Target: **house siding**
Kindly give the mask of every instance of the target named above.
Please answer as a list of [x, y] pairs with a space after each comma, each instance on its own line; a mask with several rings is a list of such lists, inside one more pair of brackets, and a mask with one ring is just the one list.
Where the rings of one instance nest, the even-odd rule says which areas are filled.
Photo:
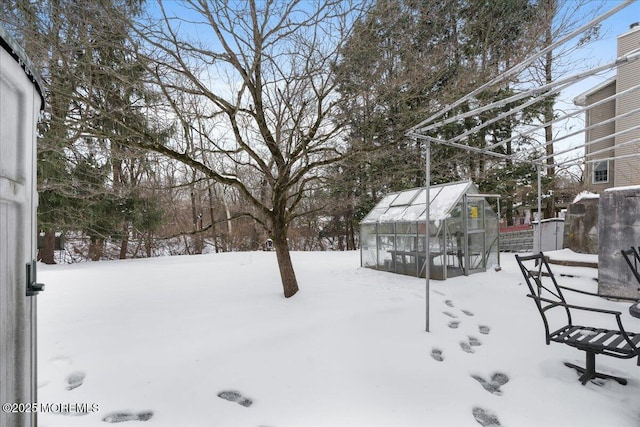
[[[597, 126], [585, 132], [585, 142], [587, 143], [611, 135], [615, 132], [615, 122], [610, 122], [599, 125], [598, 124], [615, 116], [616, 108], [616, 102], [612, 100], [603, 104], [587, 110], [586, 117], [586, 127]], [[614, 138], [608, 138], [599, 142], [586, 146], [586, 152], [589, 160], [601, 159], [605, 159], [613, 155], [614, 149], [606, 150], [614, 146]], [[609, 161], [609, 182], [593, 184], [593, 163], [588, 163], [585, 168], [585, 185], [590, 191], [599, 192], [605, 189], [613, 186], [613, 181], [615, 165], [613, 161]], [[614, 81], [588, 97], [586, 101], [587, 106], [612, 96], [616, 94], [616, 86]], [[600, 151], [601, 152], [592, 156], [590, 154]]]
[[[616, 187], [621, 186], [636, 185], [640, 183], [640, 170], [637, 157], [617, 158], [613, 180]], [[618, 66], [615, 90], [619, 93], [635, 86], [639, 83], [640, 69], [640, 60]], [[640, 142], [634, 140], [640, 139], [640, 129], [634, 129], [615, 137], [615, 156], [619, 157], [632, 155], [640, 153]], [[623, 56], [640, 47], [640, 27], [637, 27], [618, 37], [618, 56]], [[616, 111], [619, 116], [638, 108], [640, 103], [638, 102], [639, 96], [638, 91], [621, 96], [616, 99]], [[640, 125], [640, 112], [621, 118], [616, 121], [615, 131], [619, 132], [627, 130]]]

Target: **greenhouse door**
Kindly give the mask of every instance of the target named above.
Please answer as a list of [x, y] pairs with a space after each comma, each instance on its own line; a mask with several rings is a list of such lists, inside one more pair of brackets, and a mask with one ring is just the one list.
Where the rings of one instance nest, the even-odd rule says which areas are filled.
[[476, 198], [466, 195], [464, 197], [465, 212], [467, 212], [466, 230], [467, 238], [466, 237], [467, 247], [465, 253], [465, 276], [477, 272], [484, 272], [487, 264], [485, 242], [486, 240], [484, 218], [485, 213], [484, 198]]

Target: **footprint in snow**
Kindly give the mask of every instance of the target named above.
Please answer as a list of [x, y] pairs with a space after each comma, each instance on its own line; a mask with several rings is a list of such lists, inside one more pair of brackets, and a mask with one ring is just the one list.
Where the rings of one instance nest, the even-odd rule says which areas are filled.
[[474, 316], [474, 313], [470, 312], [472, 311], [466, 310], [462, 310], [463, 313], [468, 316]]
[[224, 391], [220, 392], [217, 396], [223, 399], [233, 402], [237, 403], [242, 406], [247, 407], [251, 406], [254, 402], [252, 400], [245, 397], [237, 391], [231, 390], [227, 390], [229, 391]]
[[475, 353], [474, 347], [480, 346], [482, 343], [477, 338], [470, 336], [469, 336], [467, 341], [461, 341], [459, 344], [462, 350], [468, 353]]
[[481, 426], [486, 427], [495, 427], [501, 425], [496, 415], [492, 412], [483, 408], [479, 407], [473, 407], [472, 413], [475, 419]]
[[463, 341], [458, 344], [460, 345], [461, 349], [467, 353], [475, 353], [475, 351], [468, 342], [465, 342]]
[[445, 304], [450, 307], [454, 307], [454, 305], [452, 301], [451, 300], [447, 300], [446, 299]]
[[472, 346], [479, 346], [482, 344], [477, 337], [469, 336], [469, 344]]
[[452, 318], [457, 318], [458, 316], [450, 312], [446, 311], [442, 313]]
[[490, 327], [485, 325], [479, 325], [479, 331], [480, 333], [485, 335], [489, 334], [490, 330]]
[[435, 360], [440, 362], [444, 360], [444, 358], [442, 354], [442, 350], [435, 348], [433, 348], [431, 353], [431, 357]]
[[443, 296], [447, 296], [445, 294], [441, 292], [436, 290], [432, 290], [433, 293]]
[[485, 390], [493, 394], [502, 395], [502, 391], [500, 389], [501, 386], [505, 384], [509, 381], [509, 377], [503, 373], [497, 372], [492, 375], [490, 381], [487, 381], [482, 377], [478, 375], [471, 375], [476, 380], [482, 385]]
[[123, 411], [121, 412], [113, 412], [104, 417], [102, 421], [109, 423], [115, 423], [131, 421], [147, 421], [151, 419], [153, 415], [153, 411], [144, 411], [136, 413]]
[[67, 390], [72, 390], [82, 385], [86, 375], [83, 371], [76, 371], [69, 374], [66, 378], [67, 386]]
[[454, 329], [458, 328], [460, 321], [454, 320], [453, 320], [448, 323], [448, 327]]

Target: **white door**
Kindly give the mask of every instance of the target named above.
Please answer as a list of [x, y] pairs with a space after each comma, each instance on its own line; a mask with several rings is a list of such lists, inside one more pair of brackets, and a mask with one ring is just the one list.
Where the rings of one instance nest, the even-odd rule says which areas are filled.
[[[13, 405], [0, 409], [0, 427], [31, 426], [36, 424], [35, 415], [24, 411], [25, 407], [17, 405], [36, 402], [36, 296], [27, 296], [28, 271], [34, 258], [35, 242], [35, 214], [37, 199], [35, 188], [35, 129], [41, 101], [33, 83], [27, 76], [22, 66], [6, 49], [0, 46], [0, 403]], [[14, 409], [24, 413], [12, 413]]]

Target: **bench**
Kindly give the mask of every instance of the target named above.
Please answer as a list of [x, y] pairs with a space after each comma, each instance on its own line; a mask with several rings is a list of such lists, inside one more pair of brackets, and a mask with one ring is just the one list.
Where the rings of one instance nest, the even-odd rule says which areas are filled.
[[[596, 371], [595, 362], [596, 354], [625, 359], [637, 358], [637, 363], [640, 367], [640, 334], [625, 331], [621, 318], [621, 312], [577, 305], [567, 303], [563, 294], [563, 290], [595, 295], [590, 293], [569, 288], [558, 285], [545, 256], [542, 252], [536, 255], [524, 256], [515, 255], [530, 292], [527, 296], [533, 299], [544, 323], [545, 337], [547, 345], [553, 342], [561, 343], [586, 352], [586, 366], [582, 367], [569, 363], [564, 364], [569, 367], [577, 370], [581, 375], [579, 380], [583, 385], [590, 380], [598, 378], [605, 379], [613, 379], [623, 385], [627, 384], [627, 379], [604, 374]], [[608, 317], [616, 327], [607, 329], [596, 326], [573, 324], [572, 314], [577, 315], [578, 312], [593, 313]]]

